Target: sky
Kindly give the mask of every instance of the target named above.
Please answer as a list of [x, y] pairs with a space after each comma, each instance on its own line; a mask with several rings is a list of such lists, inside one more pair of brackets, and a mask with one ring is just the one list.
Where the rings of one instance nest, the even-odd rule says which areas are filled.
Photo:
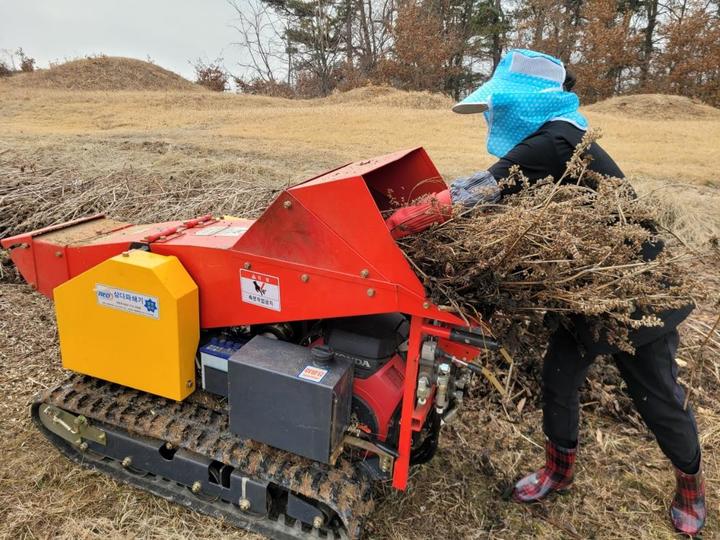
[[36, 59], [38, 68], [47, 68], [49, 63], [91, 55], [125, 56], [145, 60], [149, 58], [157, 64], [189, 78], [193, 77], [194, 71], [189, 61], [201, 58], [205, 61], [211, 61], [218, 57], [224, 57], [224, 65], [232, 72], [242, 72], [236, 65], [242, 54], [240, 48], [230, 44], [238, 39], [237, 31], [230, 27], [237, 15], [226, 0], [0, 0], [0, 59], [5, 59], [7, 52], [22, 47], [27, 55]]

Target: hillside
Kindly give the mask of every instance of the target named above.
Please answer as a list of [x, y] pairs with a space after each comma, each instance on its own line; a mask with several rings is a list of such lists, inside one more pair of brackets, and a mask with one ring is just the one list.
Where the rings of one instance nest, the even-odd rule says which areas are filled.
[[720, 120], [720, 109], [711, 106], [684, 96], [657, 94], [638, 94], [615, 97], [595, 103], [586, 107], [587, 111], [605, 114], [621, 115], [632, 118], [666, 120], [673, 119], [713, 119]]
[[0, 89], [4, 86], [15, 88], [34, 88], [97, 91], [107, 91], [130, 90], [151, 91], [202, 90], [199, 86], [168, 70], [149, 62], [130, 58], [119, 57], [99, 56], [99, 57], [76, 60], [30, 73], [23, 73], [4, 79], [0, 79]]

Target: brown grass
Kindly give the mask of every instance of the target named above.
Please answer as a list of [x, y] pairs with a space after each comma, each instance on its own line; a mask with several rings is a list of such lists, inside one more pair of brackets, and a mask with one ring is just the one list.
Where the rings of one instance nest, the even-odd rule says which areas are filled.
[[[484, 152], [484, 129], [479, 119], [452, 115], [447, 110], [372, 103], [373, 99], [307, 102], [202, 93], [113, 93], [12, 89], [0, 85], [0, 209], [0, 226], [23, 228], [42, 224], [53, 217], [53, 204], [68, 214], [107, 208], [137, 220], [177, 212], [179, 218], [232, 207], [217, 186], [236, 185], [238, 195], [249, 186], [280, 186], [352, 160], [415, 145], [425, 145], [443, 173], [451, 177], [486, 167], [492, 160]], [[430, 465], [415, 470], [408, 493], [389, 493], [370, 524], [371, 538], [675, 538], [665, 518], [672, 487], [671, 469], [619, 388], [613, 366], [600, 362], [583, 394], [582, 446], [575, 492], [532, 509], [501, 501], [498, 494], [508, 481], [540, 463], [542, 437], [536, 384], [526, 401], [501, 401], [485, 381], [477, 381], [474, 398], [452, 428], [445, 431], [440, 452]], [[0, 383], [5, 395], [0, 411], [5, 434], [1, 439], [0, 537], [120, 538], [243, 538], [249, 535], [71, 465], [37, 434], [28, 421], [27, 406], [34, 392], [61, 379], [52, 304], [23, 284], [0, 282]], [[688, 242], [699, 243], [720, 231], [716, 163], [720, 162], [720, 123], [704, 119], [657, 121], [588, 112], [592, 124], [604, 128], [602, 143], [631, 175], [638, 190], [662, 204], [668, 224], [677, 224]], [[717, 535], [720, 463], [715, 449], [720, 443], [720, 364], [714, 355], [699, 361], [698, 342], [717, 316], [717, 306], [703, 306], [683, 328], [685, 348], [680, 351], [682, 381], [686, 383], [695, 369], [693, 399], [702, 433], [711, 514], [706, 539]], [[540, 352], [522, 360], [528, 379], [537, 381]], [[494, 359], [489, 366], [504, 383], [508, 366]], [[68, 185], [65, 195], [51, 186]], [[391, 91], [376, 98], [397, 99]], [[720, 334], [714, 335], [713, 348], [720, 342]]]
[[[114, 144], [124, 140], [138, 144], [159, 141], [170, 146], [170, 156], [181, 156], [180, 148], [189, 145], [203, 150], [237, 152], [239, 156], [262, 155], [261, 161], [293, 161], [287, 179], [300, 179], [309, 173], [344, 162], [413, 146], [425, 146], [442, 172], [450, 178], [488, 167], [494, 159], [485, 152], [485, 126], [479, 115], [456, 115], [445, 109], [421, 109], [391, 105], [381, 106], [359, 100], [328, 104], [321, 101], [297, 101], [278, 98], [197, 92], [122, 92], [114, 93], [11, 89], [0, 86], [0, 123], [4, 127], [0, 147], [15, 145], [14, 141], [37, 139], [30, 146], [31, 152], [63, 139], [71, 143], [65, 152], [74, 152], [76, 158], [82, 159], [81, 145]], [[649, 119], [632, 119], [588, 111], [589, 123], [603, 132], [602, 144], [616, 159], [627, 174], [676, 183], [719, 185], [716, 163], [720, 162], [720, 122], [708, 119], [679, 119], [668, 122]], [[408, 99], [415, 95], [396, 91], [384, 97]]]
[[23, 73], [0, 80], [0, 87], [32, 89], [42, 88], [53, 89], [95, 91], [116, 91], [120, 90], [151, 91], [183, 91], [202, 90], [202, 88], [174, 73], [152, 63], [130, 58], [100, 56], [71, 61], [45, 69], [41, 69], [28, 73]]

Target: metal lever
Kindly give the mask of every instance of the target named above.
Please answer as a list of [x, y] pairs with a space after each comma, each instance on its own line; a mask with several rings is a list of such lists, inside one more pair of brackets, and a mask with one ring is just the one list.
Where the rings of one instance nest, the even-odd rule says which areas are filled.
[[499, 350], [501, 348], [500, 344], [481, 335], [471, 333], [456, 329], [451, 329], [449, 339], [454, 342], [461, 343], [467, 345], [469, 345], [483, 349], [493, 351]]

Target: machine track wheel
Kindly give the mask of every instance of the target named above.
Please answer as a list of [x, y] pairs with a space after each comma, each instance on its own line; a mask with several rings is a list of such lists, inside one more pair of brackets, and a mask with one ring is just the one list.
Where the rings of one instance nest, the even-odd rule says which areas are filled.
[[281, 540], [317, 538], [340, 540], [358, 538], [361, 533], [361, 524], [372, 508], [372, 486], [363, 474], [348, 463], [333, 468], [233, 436], [226, 429], [226, 411], [209, 409], [198, 403], [186, 402], [178, 403], [86, 377], [73, 376], [62, 385], [44, 394], [32, 405], [32, 415], [39, 431], [68, 458], [79, 464], [102, 472], [118, 480], [205, 514], [222, 518], [235, 526]]

